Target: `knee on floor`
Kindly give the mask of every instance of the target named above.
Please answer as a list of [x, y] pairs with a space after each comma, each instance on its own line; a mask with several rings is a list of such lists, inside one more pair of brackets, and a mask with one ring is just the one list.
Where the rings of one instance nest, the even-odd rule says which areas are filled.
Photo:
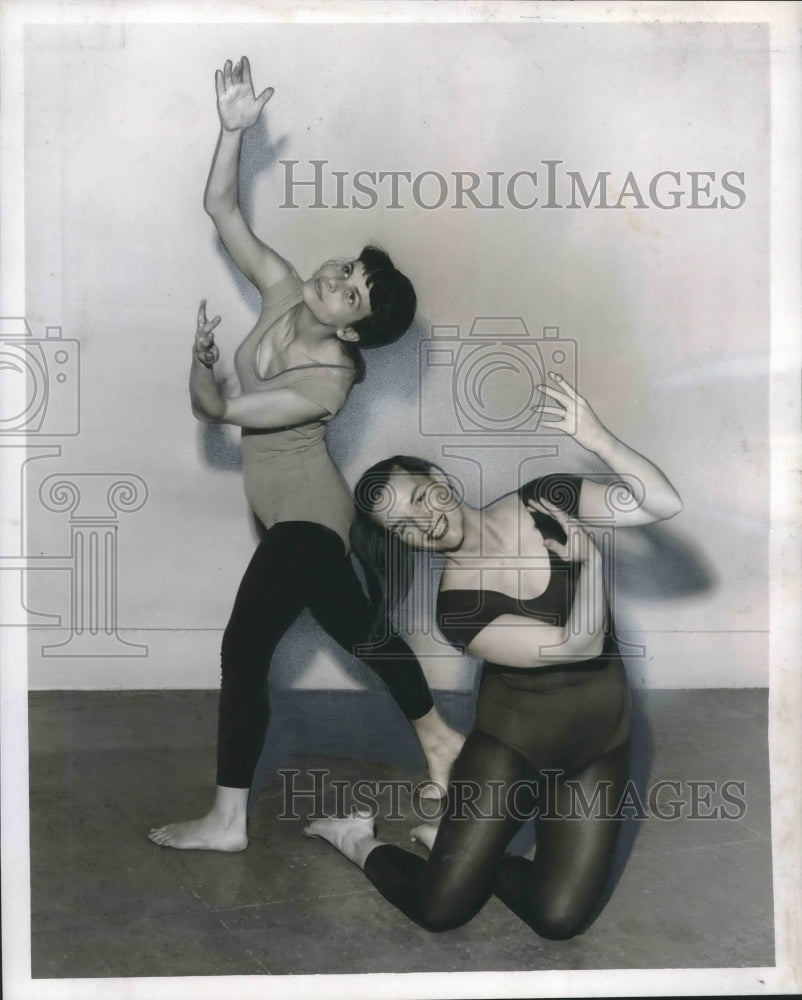
[[530, 921], [530, 925], [540, 937], [552, 940], [567, 940], [580, 934], [586, 927], [587, 921], [584, 915], [578, 915], [568, 910], [555, 908], [545, 909], [539, 913]]
[[471, 913], [466, 914], [465, 910], [449, 901], [432, 899], [423, 900], [418, 917], [418, 923], [429, 932], [439, 933], [455, 929], [465, 924], [473, 914]]

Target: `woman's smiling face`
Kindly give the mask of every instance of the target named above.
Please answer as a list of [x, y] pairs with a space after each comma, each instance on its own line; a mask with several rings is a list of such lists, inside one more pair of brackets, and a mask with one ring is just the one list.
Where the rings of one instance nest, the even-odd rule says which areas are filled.
[[371, 514], [372, 519], [387, 531], [397, 535], [410, 547], [444, 552], [454, 550], [462, 544], [464, 533], [463, 515], [460, 501], [443, 475], [434, 470], [430, 473], [414, 473], [399, 469], [391, 474], [386, 482], [377, 492], [374, 509]]

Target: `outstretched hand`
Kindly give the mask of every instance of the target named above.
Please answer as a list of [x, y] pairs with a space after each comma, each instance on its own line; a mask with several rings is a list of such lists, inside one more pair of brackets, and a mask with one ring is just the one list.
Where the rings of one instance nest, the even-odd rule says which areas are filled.
[[254, 91], [248, 59], [244, 55], [240, 61], [233, 65], [231, 60], [227, 60], [222, 71], [217, 69], [215, 76], [218, 112], [222, 127], [230, 132], [248, 128], [258, 120], [265, 105], [274, 93], [273, 87], [268, 87], [257, 97]]
[[219, 350], [214, 342], [214, 336], [213, 332], [222, 319], [218, 315], [211, 320], [206, 319], [206, 300], [202, 299], [200, 303], [197, 320], [194, 347], [194, 355], [199, 362], [208, 368], [212, 368], [219, 358]]
[[537, 406], [538, 412], [548, 418], [545, 422], [550, 428], [554, 427], [575, 438], [583, 447], [594, 450], [599, 437], [605, 433], [606, 429], [586, 400], [559, 373], [549, 372], [549, 378], [553, 381], [536, 386], [548, 401], [546, 405]]
[[591, 536], [579, 521], [567, 514], [564, 510], [544, 501], [529, 500], [526, 505], [530, 511], [536, 511], [547, 515], [558, 522], [566, 536], [566, 543], [560, 543], [556, 539], [544, 538], [543, 542], [545, 547], [565, 562], [587, 562], [597, 551]]

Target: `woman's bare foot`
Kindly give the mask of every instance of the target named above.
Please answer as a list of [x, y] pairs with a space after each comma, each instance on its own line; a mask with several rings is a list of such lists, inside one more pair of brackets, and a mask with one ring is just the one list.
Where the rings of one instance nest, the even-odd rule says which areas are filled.
[[330, 817], [310, 822], [303, 832], [306, 837], [318, 837], [327, 841], [352, 862], [363, 868], [368, 854], [381, 843], [375, 836], [375, 824], [370, 815], [354, 810], [350, 817], [342, 818]]
[[247, 803], [249, 790], [218, 786], [214, 806], [205, 816], [191, 821], [170, 824], [149, 830], [148, 838], [158, 845], [188, 850], [212, 850], [226, 852], [244, 851], [248, 847], [247, 826]]
[[452, 767], [465, 741], [465, 736], [447, 725], [434, 706], [426, 715], [412, 722], [425, 756], [431, 781], [420, 788], [421, 798], [437, 799], [445, 796]]
[[422, 844], [430, 851], [431, 851], [439, 829], [439, 822], [435, 823], [423, 824], [416, 827], [411, 831], [410, 838], [413, 842], [417, 842]]

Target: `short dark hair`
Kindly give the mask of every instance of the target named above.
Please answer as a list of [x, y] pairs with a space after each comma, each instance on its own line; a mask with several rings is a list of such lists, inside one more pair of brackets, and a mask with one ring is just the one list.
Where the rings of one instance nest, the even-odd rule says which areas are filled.
[[398, 535], [379, 525], [372, 517], [382, 502], [382, 494], [392, 474], [399, 471], [415, 474], [429, 474], [442, 471], [433, 463], [412, 456], [396, 455], [373, 465], [362, 474], [354, 489], [356, 515], [350, 530], [351, 546], [363, 567], [369, 598], [374, 615], [372, 640], [380, 639], [391, 626], [391, 615], [402, 603], [409, 591], [414, 576], [415, 554]]
[[366, 245], [357, 259], [363, 265], [366, 283], [369, 291], [371, 311], [370, 315], [353, 323], [352, 327], [359, 335], [359, 346], [367, 348], [385, 346], [399, 339], [410, 327], [414, 319], [417, 303], [415, 291], [409, 279], [396, 268], [388, 254], [376, 245]]

